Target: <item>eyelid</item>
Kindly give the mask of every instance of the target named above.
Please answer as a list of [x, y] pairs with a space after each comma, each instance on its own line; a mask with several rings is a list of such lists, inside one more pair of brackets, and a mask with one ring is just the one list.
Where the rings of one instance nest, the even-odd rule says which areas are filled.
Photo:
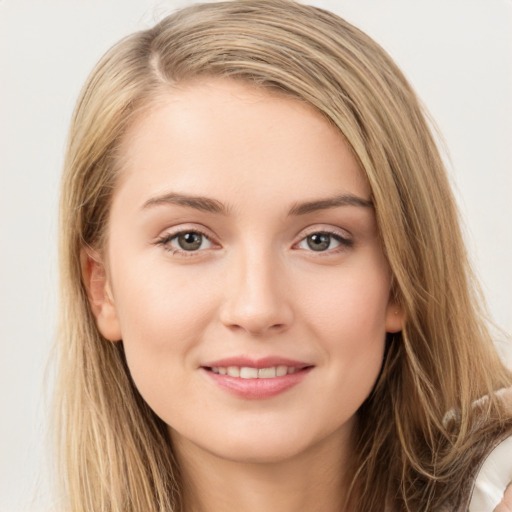
[[[300, 233], [297, 240], [293, 245], [294, 249], [309, 236], [316, 234], [327, 234], [338, 240], [340, 244], [338, 247], [324, 251], [319, 251], [314, 255], [318, 256], [327, 255], [335, 253], [351, 247], [355, 244], [351, 234], [344, 229], [332, 226], [318, 225], [314, 225], [307, 228]], [[309, 251], [303, 249], [307, 252], [316, 253], [313, 250]]]
[[[181, 224], [166, 229], [154, 240], [153, 244], [163, 246], [169, 253], [187, 256], [192, 256], [197, 255], [213, 248], [220, 248], [220, 244], [216, 241], [216, 237], [211, 234], [210, 230], [200, 225], [194, 224]], [[305, 228], [297, 235], [296, 240], [292, 245], [292, 249], [298, 249], [298, 245], [308, 237], [314, 234], [326, 234], [331, 236], [337, 240], [340, 245], [332, 249], [317, 252], [317, 256], [332, 254], [339, 251], [352, 247], [354, 243], [352, 236], [349, 232], [342, 228], [329, 225], [313, 225]], [[198, 233], [207, 239], [213, 246], [193, 251], [188, 251], [178, 248], [169, 246], [170, 241], [184, 233]], [[312, 250], [300, 249], [309, 252], [315, 252]]]
[[170, 242], [181, 234], [190, 233], [196, 233], [201, 235], [207, 239], [211, 243], [213, 247], [220, 247], [214, 236], [208, 230], [201, 226], [196, 224], [181, 224], [165, 230], [160, 234], [159, 234], [153, 243], [156, 245], [161, 245], [169, 252], [174, 255], [174, 254], [186, 256], [191, 256], [198, 255], [211, 248], [197, 250], [195, 251], [188, 251], [174, 247], [169, 246]]
[[323, 233], [332, 235], [340, 238], [347, 241], [352, 241], [352, 237], [351, 233], [344, 229], [330, 225], [315, 224], [317, 225], [309, 226], [302, 230], [297, 237], [299, 241], [313, 234], [319, 233]]

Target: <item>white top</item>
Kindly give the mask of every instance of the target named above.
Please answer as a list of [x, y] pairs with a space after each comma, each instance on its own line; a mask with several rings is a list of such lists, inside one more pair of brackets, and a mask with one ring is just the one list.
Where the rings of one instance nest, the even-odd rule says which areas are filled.
[[469, 512], [492, 512], [498, 504], [502, 501], [505, 490], [512, 481], [512, 435], [501, 442], [486, 458], [477, 476], [469, 508]]

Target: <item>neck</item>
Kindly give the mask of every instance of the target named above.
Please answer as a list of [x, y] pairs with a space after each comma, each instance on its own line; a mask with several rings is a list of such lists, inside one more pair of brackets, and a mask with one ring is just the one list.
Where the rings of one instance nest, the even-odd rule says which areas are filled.
[[309, 512], [313, 510], [322, 510], [322, 512], [344, 512], [350, 510], [345, 504], [347, 485], [347, 470], [348, 463], [347, 444], [337, 437], [333, 439], [324, 439], [321, 444], [311, 447], [306, 451], [285, 460], [266, 462], [233, 461], [222, 458], [184, 440], [173, 436], [175, 451], [180, 465], [183, 484], [183, 512], [226, 512], [236, 510], [247, 512], [260, 512], [266, 510], [278, 510], [282, 512]]

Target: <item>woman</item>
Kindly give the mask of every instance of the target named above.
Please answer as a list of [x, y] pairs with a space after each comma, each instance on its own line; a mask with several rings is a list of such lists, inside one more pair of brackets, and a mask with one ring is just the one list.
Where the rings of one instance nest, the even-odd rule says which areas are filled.
[[501, 364], [486, 330], [461, 237], [456, 210], [441, 160], [414, 92], [386, 53], [363, 33], [331, 13], [283, 0], [251, 1], [196, 5], [170, 16], [150, 30], [134, 34], [115, 46], [100, 62], [83, 90], [72, 124], [63, 185], [61, 217], [62, 297], [58, 433], [67, 510], [311, 510], [334, 511], [467, 510], [477, 470], [489, 452], [512, 432], [511, 412], [504, 398], [512, 376]]

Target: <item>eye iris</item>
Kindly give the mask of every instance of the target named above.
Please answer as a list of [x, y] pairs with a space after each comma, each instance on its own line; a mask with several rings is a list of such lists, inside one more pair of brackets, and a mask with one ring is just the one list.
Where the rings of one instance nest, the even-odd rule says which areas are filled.
[[321, 233], [317, 233], [307, 237], [307, 243], [309, 248], [315, 251], [323, 251], [329, 248], [330, 244], [331, 238], [329, 234]]
[[190, 232], [189, 233], [185, 233], [178, 236], [178, 243], [181, 249], [188, 251], [191, 251], [199, 249], [202, 243], [202, 235], [198, 233]]

